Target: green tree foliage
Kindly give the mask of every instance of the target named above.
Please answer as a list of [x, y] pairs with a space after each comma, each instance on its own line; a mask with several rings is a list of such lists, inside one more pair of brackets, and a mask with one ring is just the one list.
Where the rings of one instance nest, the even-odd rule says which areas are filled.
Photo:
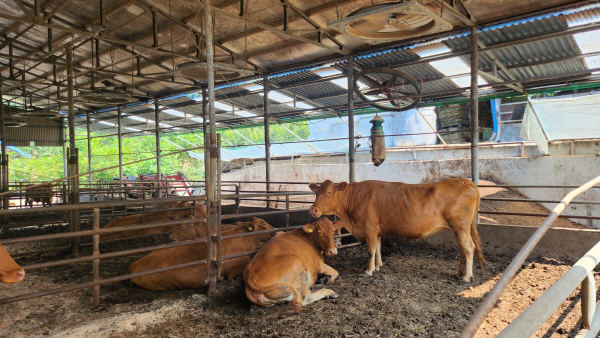
[[[30, 147], [19, 147], [23, 151], [32, 155], [31, 159], [11, 152], [9, 180], [14, 181], [51, 180], [63, 177], [63, 147], [38, 147], [34, 145]], [[91, 147], [92, 151], [92, 171], [112, 166], [118, 165], [118, 140], [115, 136], [105, 137], [101, 134], [92, 133]], [[184, 172], [189, 180], [200, 180], [204, 178], [204, 162], [193, 157], [187, 152], [162, 157], [161, 167], [163, 173]], [[156, 156], [154, 135], [145, 135], [123, 139], [123, 162], [127, 163]], [[234, 130], [221, 130], [223, 147], [234, 148], [255, 144], [264, 144], [264, 126], [247, 127]], [[169, 152], [203, 146], [203, 134], [195, 133], [171, 133], [161, 135], [161, 149], [163, 154]], [[290, 123], [282, 125], [270, 125], [271, 143], [286, 142], [296, 142], [299, 138], [306, 139], [309, 135], [309, 131], [306, 123]], [[77, 128], [76, 133], [76, 145], [79, 150], [79, 161], [80, 173], [88, 172], [88, 153], [87, 130]], [[156, 159], [142, 162], [125, 166], [123, 171], [125, 175], [138, 175], [142, 173], [156, 173]], [[118, 176], [119, 168], [113, 168], [94, 174], [93, 180], [109, 180]], [[203, 149], [192, 151], [203, 158]], [[298, 137], [290, 133], [285, 128], [295, 133]], [[87, 179], [86, 175], [82, 180]]]

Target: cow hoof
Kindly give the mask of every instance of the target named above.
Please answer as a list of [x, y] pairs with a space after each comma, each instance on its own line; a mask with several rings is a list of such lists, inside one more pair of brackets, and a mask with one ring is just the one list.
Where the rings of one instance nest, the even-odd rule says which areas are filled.
[[332, 279], [331, 281], [331, 276], [327, 275], [323, 277], [319, 280], [320, 285], [321, 284], [326, 285], [330, 283], [331, 283]]
[[470, 281], [465, 280], [463, 279], [459, 279], [458, 282], [459, 285], [463, 285], [470, 284]]
[[367, 278], [372, 277], [372, 274], [369, 274], [365, 272], [365, 273], [360, 274], [359, 277], [363, 278]]
[[332, 294], [327, 297], [330, 299], [335, 299], [339, 298], [339, 294], [338, 294], [334, 292]]

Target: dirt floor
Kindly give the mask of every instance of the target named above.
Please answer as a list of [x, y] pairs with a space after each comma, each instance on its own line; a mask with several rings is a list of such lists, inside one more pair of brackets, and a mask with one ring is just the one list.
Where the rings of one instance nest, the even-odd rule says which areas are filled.
[[[244, 294], [241, 278], [219, 283], [215, 294], [207, 298], [205, 290], [152, 292], [141, 289], [126, 281], [101, 286], [101, 306], [93, 308], [91, 288], [33, 299], [0, 306], [0, 337], [215, 337], [456, 337], [513, 257], [487, 255], [486, 272], [475, 268], [473, 283], [460, 285], [455, 275], [459, 260], [458, 250], [440, 250], [424, 243], [399, 240], [386, 240], [382, 242], [383, 269], [370, 278], [359, 278], [366, 267], [368, 256], [364, 245], [341, 250], [336, 257], [326, 257], [326, 262], [340, 273], [340, 278], [328, 286], [340, 295], [338, 299], [320, 301], [305, 307], [302, 314], [276, 318], [285, 307], [262, 308], [250, 304]], [[476, 337], [494, 337], [568, 270], [573, 262], [563, 262], [541, 257], [525, 264], [479, 331]], [[23, 282], [12, 285], [0, 285], [0, 299], [90, 281], [92, 268], [91, 262], [29, 271]], [[573, 337], [580, 326], [580, 302], [577, 289], [533, 337]], [[101, 260], [101, 279], [125, 274], [130, 264], [145, 254]], [[166, 242], [166, 235], [156, 235], [139, 239], [102, 244], [101, 251], [105, 252], [158, 244]], [[514, 203], [483, 201], [481, 210], [512, 210], [522, 212], [549, 212], [535, 203]], [[488, 215], [480, 218], [487, 223], [537, 225], [544, 219], [516, 216]], [[68, 258], [67, 250], [16, 258], [23, 265]], [[67, 244], [58, 240], [38, 243], [9, 245], [8, 252], [20, 252]], [[6, 237], [30, 236], [47, 233], [47, 226], [11, 230]], [[521, 196], [512, 191], [498, 188], [482, 188], [482, 196], [512, 198]], [[584, 227], [561, 218], [562, 227]], [[58, 227], [52, 227], [53, 232], [63, 231]], [[90, 254], [87, 246], [81, 254]], [[600, 284], [600, 276], [596, 275], [596, 282]]]

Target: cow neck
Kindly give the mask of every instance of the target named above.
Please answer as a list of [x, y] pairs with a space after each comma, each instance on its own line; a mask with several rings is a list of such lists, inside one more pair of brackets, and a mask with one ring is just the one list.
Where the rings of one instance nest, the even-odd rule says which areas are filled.
[[334, 214], [339, 217], [343, 220], [349, 220], [349, 215], [353, 214], [354, 208], [355, 210], [355, 205], [353, 197], [354, 187], [354, 183], [347, 185], [346, 189], [342, 191], [338, 191], [336, 194], [336, 198], [338, 199], [338, 207], [335, 211]]

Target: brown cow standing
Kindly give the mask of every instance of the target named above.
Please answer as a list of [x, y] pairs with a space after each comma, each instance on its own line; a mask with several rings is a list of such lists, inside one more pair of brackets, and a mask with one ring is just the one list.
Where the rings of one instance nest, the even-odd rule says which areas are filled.
[[[177, 289], [195, 289], [207, 286], [204, 282], [206, 278], [206, 264], [203, 264], [134, 278], [130, 280], [138, 286], [151, 291], [157, 291]], [[134, 273], [187, 263], [205, 259], [207, 254], [206, 243], [199, 243], [153, 251], [148, 255], [132, 264], [127, 273]], [[268, 233], [252, 236], [222, 240], [221, 246], [221, 255], [225, 256], [255, 250], [261, 247], [265, 241], [269, 240], [272, 234]], [[242, 275], [245, 267], [251, 259], [247, 256], [222, 261], [220, 273], [230, 279]], [[247, 223], [240, 223], [240, 226], [233, 230], [222, 232], [222, 236], [247, 233], [255, 231], [275, 229], [261, 219], [252, 216]]]
[[[393, 182], [366, 181], [349, 184], [345, 182], [336, 185], [328, 179], [319, 186], [313, 182], [309, 186], [317, 195], [314, 203], [310, 209], [310, 214], [314, 217], [333, 214], [341, 218], [346, 229], [360, 242], [366, 242], [370, 260], [364, 276], [371, 276], [374, 270], [379, 270], [382, 264], [380, 247], [382, 234], [417, 240], [426, 237], [444, 229], [449, 229], [453, 231], [460, 250], [461, 258], [457, 275], [469, 283], [472, 277], [473, 254], [476, 250], [482, 270], [484, 261], [479, 237], [476, 225], [476, 217], [480, 202], [478, 187], [468, 179], [448, 179], [439, 182], [424, 184], [409, 184]], [[463, 263], [465, 263], [465, 273], [461, 274]]]
[[337, 254], [333, 238], [334, 229], [340, 229], [343, 225], [340, 220], [334, 224], [324, 216], [316, 221], [303, 227], [277, 236], [263, 246], [244, 271], [245, 292], [248, 299], [254, 304], [267, 307], [280, 303], [290, 302], [296, 313], [301, 312], [303, 306], [327, 297], [336, 298], [339, 296], [333, 291], [328, 289], [322, 289], [312, 294], [310, 289], [315, 283], [319, 274], [329, 275], [331, 283], [337, 278], [338, 272], [324, 263], [322, 253], [329, 255]]
[[0, 282], [6, 284], [10, 284], [18, 282], [22, 280], [25, 276], [25, 272], [12, 258], [0, 244]]
[[[26, 196], [25, 206], [29, 205], [31, 209], [33, 206], [33, 202], [42, 203], [43, 208], [45, 205], [51, 206], [52, 204], [53, 190], [53, 186], [40, 186], [26, 190], [25, 191], [25, 198]], [[26, 186], [27, 188], [35, 185], [31, 184]]]
[[[107, 224], [104, 229], [116, 227], [120, 227], [130, 225], [138, 225], [144, 223], [171, 221], [173, 219], [193, 217], [192, 209], [183, 209], [181, 210], [165, 210], [149, 213], [145, 215], [139, 214], [116, 218]], [[172, 232], [180, 229], [180, 225], [168, 225], [166, 226], [161, 226], [145, 229], [128, 230], [112, 233], [100, 235], [100, 240], [105, 241], [121, 239], [168, 232]], [[202, 218], [206, 216], [206, 209], [203, 205], [199, 204], [195, 206], [196, 218]], [[165, 207], [165, 209], [174, 208], [190, 208], [189, 202], [184, 202], [177, 202], [170, 206]]]

